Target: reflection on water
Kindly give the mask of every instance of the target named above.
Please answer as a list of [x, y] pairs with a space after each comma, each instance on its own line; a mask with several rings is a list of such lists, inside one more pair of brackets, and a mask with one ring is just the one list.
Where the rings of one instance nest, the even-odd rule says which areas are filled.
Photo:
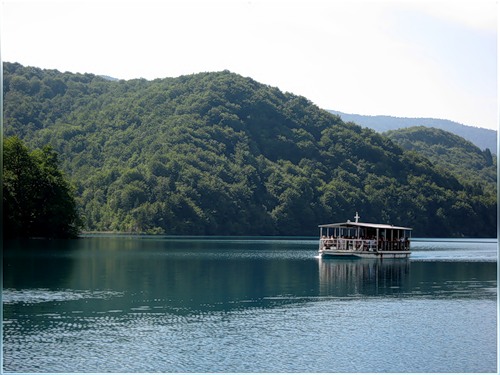
[[340, 296], [367, 295], [389, 295], [409, 289], [409, 283], [410, 261], [405, 259], [384, 260], [372, 259], [347, 260], [319, 259], [319, 266], [320, 290], [321, 295]]
[[490, 262], [472, 263], [458, 262], [413, 262], [407, 259], [371, 260], [366, 259], [350, 260], [319, 259], [319, 281], [321, 295], [342, 297], [359, 295], [368, 296], [382, 296], [442, 298], [489, 298], [496, 297], [496, 263]]
[[[246, 238], [130, 237], [88, 237], [74, 241], [23, 241], [10, 244], [4, 252], [4, 281], [3, 362], [5, 371], [20, 372], [385, 372], [496, 372], [496, 255], [490, 244], [438, 244], [416, 243], [411, 260], [341, 260], [317, 258], [317, 240], [286, 238]], [[366, 319], [375, 313], [380, 319]]]
[[[317, 266], [314, 257], [304, 255], [304, 242], [282, 240], [206, 239], [184, 238], [164, 239], [153, 237], [143, 238], [103, 238], [97, 237], [72, 242], [66, 247], [60, 243], [47, 241], [31, 242], [26, 246], [8, 251], [4, 264], [5, 273], [4, 286], [7, 290], [7, 300], [28, 298], [41, 300], [53, 290], [52, 296], [68, 296], [67, 300], [58, 309], [76, 309], [70, 302], [84, 296], [87, 302], [78, 309], [91, 313], [119, 310], [127, 312], [146, 305], [153, 309], [175, 313], [236, 309], [248, 307], [253, 304], [273, 306], [287, 301], [273, 298], [277, 296], [308, 296], [317, 294]], [[108, 298], [96, 298], [97, 292], [106, 293]], [[110, 291], [119, 293], [116, 297]]]

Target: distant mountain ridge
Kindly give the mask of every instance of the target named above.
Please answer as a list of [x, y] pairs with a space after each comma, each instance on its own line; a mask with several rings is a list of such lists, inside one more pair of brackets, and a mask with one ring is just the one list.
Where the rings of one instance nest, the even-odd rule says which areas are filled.
[[119, 79], [111, 76], [105, 75], [100, 75], [100, 77], [106, 80], [111, 81], [119, 81]]
[[419, 126], [431, 127], [445, 130], [460, 136], [465, 139], [470, 141], [483, 150], [487, 148], [493, 153], [497, 155], [497, 131], [489, 129], [480, 128], [461, 124], [450, 120], [429, 118], [415, 118], [399, 117], [380, 115], [372, 116], [353, 114], [349, 114], [333, 110], [328, 111], [341, 117], [344, 122], [353, 122], [364, 127], [367, 127], [381, 133], [391, 130]]

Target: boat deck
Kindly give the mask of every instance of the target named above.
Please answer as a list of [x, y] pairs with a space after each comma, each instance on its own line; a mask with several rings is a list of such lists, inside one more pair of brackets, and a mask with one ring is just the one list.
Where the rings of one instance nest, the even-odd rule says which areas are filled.
[[387, 224], [379, 224], [358, 222], [359, 216], [356, 212], [355, 222], [348, 221], [343, 223], [327, 224], [319, 225], [320, 231], [319, 252], [320, 256], [352, 257], [375, 258], [385, 257], [392, 258], [406, 258], [410, 256], [410, 242], [411, 228], [391, 225]]

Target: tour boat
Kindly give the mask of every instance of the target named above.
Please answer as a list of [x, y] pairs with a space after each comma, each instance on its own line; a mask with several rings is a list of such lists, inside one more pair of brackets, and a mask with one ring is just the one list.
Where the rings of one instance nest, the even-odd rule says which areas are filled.
[[319, 253], [320, 257], [347, 257], [370, 258], [408, 258], [411, 253], [410, 248], [411, 228], [386, 224], [379, 224], [359, 222], [359, 216], [357, 212], [356, 213], [354, 222], [349, 221], [341, 223], [327, 224], [319, 225], [320, 230]]

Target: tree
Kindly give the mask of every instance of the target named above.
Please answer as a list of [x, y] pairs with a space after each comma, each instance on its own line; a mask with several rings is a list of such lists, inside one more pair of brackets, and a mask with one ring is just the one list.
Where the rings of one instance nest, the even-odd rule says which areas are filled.
[[77, 209], [76, 202], [72, 188], [59, 169], [57, 153], [49, 146], [31, 152], [18, 137], [11, 137], [4, 140], [3, 156], [4, 160], [3, 173], [3, 213], [4, 237], [10, 238], [46, 237], [53, 238], [65, 238], [77, 236], [81, 224]]

